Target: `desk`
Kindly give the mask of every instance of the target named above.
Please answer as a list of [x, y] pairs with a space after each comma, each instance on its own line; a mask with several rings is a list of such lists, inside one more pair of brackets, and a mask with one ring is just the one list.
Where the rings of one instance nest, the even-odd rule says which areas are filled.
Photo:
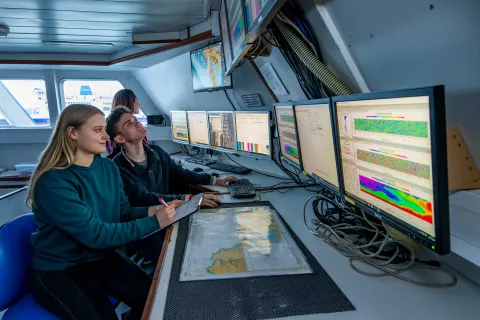
[[[355, 272], [349, 265], [348, 260], [320, 239], [306, 230], [303, 224], [303, 203], [312, 193], [300, 188], [289, 190], [285, 195], [275, 192], [262, 194], [260, 198], [271, 202], [297, 235], [357, 309], [356, 311], [332, 314], [312, 315], [288, 318], [293, 319], [309, 320], [318, 319], [322, 320], [341, 319], [352, 320], [399, 319], [433, 319], [438, 320], [463, 319], [479, 319], [480, 311], [480, 287], [467, 278], [457, 272], [458, 282], [455, 287], [446, 289], [431, 289], [417, 286], [404, 282], [392, 277], [376, 278], [367, 277]], [[153, 284], [152, 291], [156, 293], [155, 297], [149, 296], [152, 306], [151, 310], [146, 310], [144, 319], [162, 319], [168, 287], [172, 261], [177, 233], [177, 227], [173, 226], [171, 241], [167, 245], [161, 274], [159, 274], [159, 281]], [[267, 177], [256, 173], [252, 173], [246, 176], [252, 183], [264, 186], [273, 185], [283, 180]], [[415, 274], [417, 279], [425, 281], [439, 281], [438, 275], [434, 273], [427, 274], [423, 272]], [[309, 205], [308, 214], [313, 218], [313, 211]], [[405, 275], [412, 276], [413, 272], [406, 272]]]

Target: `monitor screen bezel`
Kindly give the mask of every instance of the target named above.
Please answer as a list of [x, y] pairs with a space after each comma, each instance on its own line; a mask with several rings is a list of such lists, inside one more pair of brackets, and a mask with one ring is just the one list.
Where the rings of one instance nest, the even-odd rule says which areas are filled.
[[[187, 111], [187, 116], [188, 130], [189, 134], [190, 146], [193, 146], [208, 149], [210, 148], [210, 139], [209, 128], [207, 111]], [[193, 144], [191, 140], [190, 124], [189, 121], [188, 115], [192, 113], [205, 113], [206, 118], [207, 122], [207, 127], [208, 143], [206, 144], [201, 144], [197, 143]]]
[[220, 44], [223, 51], [223, 42], [221, 41], [215, 41], [207, 44], [194, 50], [191, 50], [189, 54], [190, 60], [190, 68], [192, 83], [193, 92], [195, 93], [202, 92], [207, 92], [220, 91], [226, 89], [232, 89], [233, 87], [233, 77], [231, 74], [227, 74], [227, 72], [224, 55], [223, 58], [223, 62], [222, 62], [225, 67], [225, 75], [226, 77], [230, 77], [230, 85], [226, 86], [221, 86], [208, 88], [200, 89], [195, 89], [193, 85], [193, 80], [192, 57], [192, 53], [196, 51], [203, 50], [208, 47], [213, 46]]
[[286, 107], [291, 107], [294, 118], [295, 125], [296, 141], [298, 147], [299, 159], [299, 164], [298, 164], [286, 157], [282, 155], [281, 147], [282, 148], [281, 144], [280, 133], [278, 133], [279, 151], [279, 155], [281, 160], [283, 160], [295, 168], [303, 171], [303, 166], [301, 153], [298, 135], [298, 129], [296, 117], [294, 109], [294, 102], [290, 102], [286, 103], [275, 103], [274, 105], [275, 123], [277, 131], [279, 127], [278, 123], [277, 112], [277, 106], [283, 107], [288, 106]]
[[[234, 111], [235, 133], [236, 144], [237, 152], [235, 152], [239, 155], [246, 156], [258, 159], [272, 159], [272, 138], [271, 117], [271, 112], [267, 111], [236, 111], [235, 113]], [[238, 143], [236, 119], [236, 114], [267, 114], [269, 119], [268, 132], [269, 136], [270, 150], [270, 154], [268, 155], [261, 154], [248, 152], [239, 150], [238, 147]]]
[[[187, 113], [186, 111], [176, 110], [174, 111], [170, 111], [171, 117], [170, 116], [171, 128], [171, 133], [172, 141], [177, 143], [184, 144], [190, 144], [190, 137], [188, 121]], [[174, 138], [173, 123], [173, 113], [185, 113], [186, 119], [187, 130], [188, 136], [188, 141], [181, 140]]]
[[[209, 148], [215, 151], [219, 151], [227, 153], [236, 153], [236, 147], [237, 143], [236, 134], [236, 128], [234, 112], [232, 111], [207, 111], [207, 120], [209, 136]], [[235, 149], [229, 149], [213, 146], [212, 143], [210, 136], [211, 130], [210, 131], [210, 126], [209, 115], [211, 114], [215, 114], [217, 113], [227, 113], [232, 114], [233, 120], [234, 148]]]
[[[431, 87], [376, 93], [359, 94], [331, 98], [334, 111], [335, 128], [339, 133], [336, 102], [371, 100], [411, 97], [428, 96], [429, 100], [429, 108], [432, 164], [433, 202], [434, 213], [435, 243], [408, 225], [379, 208], [371, 208], [365, 204], [359, 198], [346, 193], [342, 184], [342, 197], [348, 202], [353, 204], [368, 213], [378, 218], [387, 224], [410, 236], [428, 248], [440, 254], [446, 254], [450, 252], [449, 204], [448, 193], [448, 180], [447, 157], [445, 103], [444, 86], [435, 86]], [[343, 168], [341, 165], [341, 177], [343, 183]]]
[[[303, 161], [302, 162], [302, 171], [306, 173], [308, 177], [312, 178], [318, 183], [324, 187], [331, 191], [336, 195], [341, 196], [341, 191], [340, 191], [343, 187], [343, 181], [341, 178], [340, 171], [339, 142], [337, 143], [338, 135], [337, 137], [333, 116], [333, 107], [330, 98], [324, 98], [322, 99], [310, 100], [306, 100], [298, 101], [294, 103], [294, 112], [297, 129], [298, 127], [298, 123], [296, 114], [296, 110], [297, 106], [305, 106], [323, 104], [327, 104], [329, 109], [331, 125], [332, 134], [334, 147], [335, 160], [337, 168], [337, 178], [339, 186], [338, 187], [334, 185], [322, 178], [312, 173], [306, 172]], [[297, 137], [299, 149], [302, 150], [299, 133]]]

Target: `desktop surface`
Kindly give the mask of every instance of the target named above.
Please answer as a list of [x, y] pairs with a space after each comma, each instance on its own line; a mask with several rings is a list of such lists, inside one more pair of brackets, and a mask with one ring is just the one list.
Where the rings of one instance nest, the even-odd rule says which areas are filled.
[[[448, 320], [453, 319], [476, 320], [480, 311], [480, 287], [467, 278], [457, 272], [458, 282], [455, 287], [440, 290], [416, 286], [391, 277], [372, 278], [356, 273], [349, 265], [348, 259], [343, 256], [321, 239], [308, 232], [304, 227], [302, 215], [303, 203], [312, 193], [300, 188], [295, 188], [283, 194], [278, 192], [262, 193], [259, 200], [270, 201], [292, 229], [330, 276], [358, 310], [350, 312], [308, 315], [283, 319], [314, 320], [334, 320], [338, 319], [347, 320], [374, 320], [379, 319], [404, 320], [406, 316], [405, 309], [412, 310], [423, 319]], [[166, 259], [159, 281], [151, 315], [151, 319], [162, 319], [173, 256], [175, 239], [173, 237], [166, 253]], [[265, 176], [253, 172], [244, 176], [254, 184], [265, 186], [271, 186], [283, 181], [279, 179]], [[435, 281], [448, 280], [434, 272], [427, 274], [423, 272], [415, 276], [416, 280]], [[244, 159], [257, 165], [256, 170], [267, 170], [275, 164], [269, 160]], [[233, 199], [229, 194], [221, 195], [225, 202], [251, 201], [251, 199]], [[310, 220], [315, 217], [312, 208], [307, 206], [307, 215]], [[228, 192], [227, 188], [215, 186], [208, 187], [223, 192]], [[404, 273], [410, 277], [416, 274], [413, 270]], [[187, 168], [195, 166], [194, 164], [186, 164]], [[174, 228], [174, 235], [178, 230]]]

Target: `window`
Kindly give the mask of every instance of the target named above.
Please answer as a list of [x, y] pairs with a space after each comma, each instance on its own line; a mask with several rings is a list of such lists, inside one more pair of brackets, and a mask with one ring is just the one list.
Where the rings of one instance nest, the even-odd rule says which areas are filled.
[[0, 80], [0, 127], [41, 127], [50, 125], [50, 119], [45, 84], [44, 80], [34, 80], [28, 79], [26, 80]]
[[[95, 106], [104, 112], [106, 117], [110, 114], [112, 101], [114, 96], [117, 91], [124, 89], [124, 88], [120, 82], [116, 80], [66, 80], [63, 82], [64, 102], [65, 107], [72, 104], [87, 104]], [[145, 114], [140, 109], [140, 114], [136, 115], [137, 119], [145, 125], [147, 121]]]

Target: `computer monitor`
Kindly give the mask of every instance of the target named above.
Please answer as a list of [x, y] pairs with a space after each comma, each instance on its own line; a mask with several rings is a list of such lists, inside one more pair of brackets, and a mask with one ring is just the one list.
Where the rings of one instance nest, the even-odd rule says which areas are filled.
[[235, 120], [237, 148], [237, 152], [241, 154], [258, 158], [271, 158], [270, 112], [234, 112]]
[[210, 91], [226, 89], [227, 88], [232, 88], [231, 75], [225, 75], [225, 65], [222, 42], [219, 42], [190, 52], [191, 62], [191, 67], [193, 86], [194, 92]]
[[211, 149], [220, 151], [233, 153], [236, 152], [235, 125], [234, 120], [234, 116], [233, 112], [225, 111], [223, 112], [207, 112], [208, 123], [209, 127], [209, 144]]
[[302, 169], [311, 177], [312, 177], [335, 193], [339, 194], [339, 178], [337, 166], [337, 160], [333, 130], [333, 119], [330, 104], [330, 99], [321, 99], [295, 104], [294, 108], [298, 131], [299, 144], [302, 155]]
[[301, 159], [300, 150], [298, 146], [298, 135], [293, 105], [290, 104], [286, 105], [275, 105], [275, 110], [276, 124], [279, 138], [280, 150], [282, 159], [299, 169], [301, 168]]
[[187, 115], [185, 111], [171, 111], [171, 118], [172, 136], [172, 140], [175, 142], [185, 144], [189, 144], [189, 137], [188, 130]]
[[190, 145], [205, 148], [209, 148], [209, 135], [208, 130], [207, 111], [188, 111], [187, 114]]
[[446, 153], [446, 127], [444, 97], [444, 86], [433, 87], [392, 92], [365, 94], [332, 98], [336, 111], [336, 128], [338, 132], [341, 152], [341, 161], [345, 200], [376, 216], [385, 223], [410, 236], [429, 248], [443, 255], [450, 251], [448, 184]]

